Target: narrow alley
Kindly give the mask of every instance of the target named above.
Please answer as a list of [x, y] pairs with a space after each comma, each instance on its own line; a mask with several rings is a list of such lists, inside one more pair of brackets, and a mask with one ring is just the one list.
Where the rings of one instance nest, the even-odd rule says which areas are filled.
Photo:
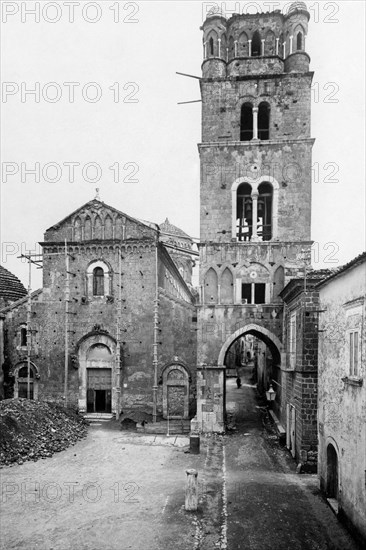
[[317, 476], [308, 474], [296, 475], [296, 465], [287, 451], [279, 447], [276, 439], [265, 431], [261, 419], [261, 410], [257, 404], [255, 389], [250, 383], [251, 367], [246, 366], [242, 379], [242, 387], [238, 389], [234, 378], [227, 379], [227, 412], [234, 412], [237, 430], [235, 434], [225, 437], [224, 451], [225, 457], [227, 504], [227, 537], [229, 550], [321, 550], [325, 549], [348, 550], [359, 548], [348, 533], [338, 521], [319, 493]]

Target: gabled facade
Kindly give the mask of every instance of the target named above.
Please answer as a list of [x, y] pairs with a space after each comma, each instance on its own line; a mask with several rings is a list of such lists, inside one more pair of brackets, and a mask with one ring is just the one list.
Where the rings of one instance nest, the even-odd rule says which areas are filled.
[[[33, 297], [29, 325], [27, 325], [27, 299], [22, 300], [3, 310], [8, 346], [9, 372], [14, 378], [15, 396], [27, 396], [27, 338], [31, 339], [31, 382], [33, 397], [61, 401], [65, 398], [65, 347], [67, 351], [67, 400], [83, 412], [119, 415], [123, 411], [133, 408], [140, 408], [151, 412], [155, 402], [158, 414], [187, 417], [194, 406], [196, 335], [193, 323], [195, 315], [194, 298], [176, 265], [160, 240], [158, 226], [137, 220], [98, 200], [94, 199], [45, 232], [43, 247], [43, 288]], [[163, 381], [170, 380], [169, 389], [163, 388]]]

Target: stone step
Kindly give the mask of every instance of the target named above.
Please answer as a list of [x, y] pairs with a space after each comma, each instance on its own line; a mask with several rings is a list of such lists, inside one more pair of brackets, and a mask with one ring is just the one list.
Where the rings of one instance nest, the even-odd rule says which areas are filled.
[[91, 423], [98, 422], [108, 422], [116, 417], [115, 416], [115, 415], [111, 413], [87, 413], [82, 416]]

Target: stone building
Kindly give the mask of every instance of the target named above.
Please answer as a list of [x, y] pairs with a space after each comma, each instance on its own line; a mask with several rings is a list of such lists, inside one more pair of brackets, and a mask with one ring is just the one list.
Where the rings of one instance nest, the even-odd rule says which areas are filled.
[[319, 295], [316, 285], [333, 272], [325, 269], [316, 271], [308, 271], [305, 278], [291, 280], [280, 294], [284, 302], [284, 330], [283, 339], [286, 356], [282, 371], [281, 382], [273, 381], [277, 397], [272, 415], [275, 421], [279, 421], [286, 433], [286, 444], [293, 456], [304, 468], [316, 470], [318, 445], [317, 414], [318, 356], [319, 314], [320, 316]]
[[[80, 412], [116, 415], [132, 408], [151, 411], [156, 403], [158, 414], [187, 418], [193, 413], [195, 404], [196, 314], [193, 295], [189, 286], [191, 272], [189, 256], [191, 241], [187, 235], [180, 236], [184, 246], [175, 252], [176, 263], [161, 240], [159, 226], [137, 220], [95, 198], [46, 231], [41, 245], [43, 255], [43, 288], [33, 293], [31, 310], [27, 319], [27, 298], [20, 299], [2, 310], [5, 320], [8, 362], [6, 375], [14, 378], [14, 396], [27, 396], [28, 384], [27, 346], [30, 346], [30, 375], [31, 397], [59, 401], [67, 397], [68, 403], [77, 405]], [[68, 375], [65, 387], [65, 373], [67, 369]], [[181, 263], [185, 269], [180, 273]]]
[[320, 318], [319, 348], [318, 418], [319, 438], [318, 470], [320, 479], [320, 485], [333, 507], [365, 544], [366, 540], [366, 383], [366, 253], [364, 253], [318, 284], [321, 313]]
[[210, 11], [202, 27], [204, 54], [200, 84], [202, 100], [202, 142], [198, 145], [201, 165], [200, 204], [200, 299], [198, 307], [197, 414], [196, 427], [205, 430], [223, 431], [224, 427], [225, 379], [225, 357], [236, 340], [247, 334], [254, 335], [266, 344], [270, 356], [274, 379], [281, 385], [282, 372], [286, 367], [283, 343], [283, 304], [279, 293], [292, 278], [301, 276], [310, 251], [312, 138], [310, 132], [311, 86], [313, 74], [309, 69], [310, 59], [306, 49], [309, 15], [303, 2], [294, 2], [285, 16], [279, 10], [269, 13], [235, 14], [228, 19], [216, 10]]

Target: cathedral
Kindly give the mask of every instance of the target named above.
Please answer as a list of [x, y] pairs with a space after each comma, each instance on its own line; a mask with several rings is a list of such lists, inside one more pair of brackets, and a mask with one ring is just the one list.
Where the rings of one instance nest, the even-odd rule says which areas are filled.
[[[303, 281], [310, 258], [312, 136], [310, 127], [312, 74], [306, 49], [309, 15], [304, 2], [294, 2], [285, 15], [278, 10], [268, 13], [226, 15], [212, 8], [203, 24], [203, 59], [200, 85], [202, 104], [202, 142], [198, 145], [201, 167], [200, 196], [200, 235], [197, 254], [190, 237], [167, 220], [159, 225], [135, 219], [95, 198], [47, 230], [42, 245], [43, 288], [8, 305], [2, 311], [5, 341], [3, 357], [5, 382], [12, 386], [13, 395], [65, 401], [76, 406], [81, 413], [117, 416], [129, 409], [148, 409], [156, 416], [190, 419], [192, 430], [222, 432], [225, 428], [225, 380], [230, 371], [238, 372], [237, 353], [256, 353], [259, 387], [265, 391], [274, 383], [277, 396], [272, 410], [284, 425], [288, 420], [288, 402], [317, 372], [313, 359], [297, 370], [292, 294], [285, 289], [293, 280]], [[312, 434], [305, 444], [298, 428], [296, 455], [317, 445]], [[192, 288], [192, 267], [197, 255], [199, 262], [199, 288]], [[306, 321], [315, 330], [316, 316], [313, 312]], [[295, 406], [303, 411], [302, 396]]]

